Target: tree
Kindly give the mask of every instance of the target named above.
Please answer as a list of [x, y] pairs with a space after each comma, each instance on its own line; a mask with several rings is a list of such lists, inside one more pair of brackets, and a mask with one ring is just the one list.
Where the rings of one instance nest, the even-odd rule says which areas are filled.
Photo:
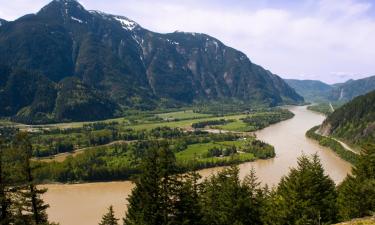
[[174, 210], [174, 214], [171, 221], [171, 224], [182, 225], [203, 225], [202, 216], [202, 207], [201, 209], [199, 190], [202, 187], [198, 184], [198, 180], [201, 178], [199, 174], [193, 170], [193, 171], [184, 175], [180, 175], [178, 181], [179, 182], [175, 191], [174, 198], [173, 206]]
[[239, 176], [239, 169], [235, 165], [206, 180], [203, 184], [201, 199], [202, 203], [203, 219], [204, 224], [213, 224], [217, 225], [234, 224], [261, 224], [260, 216], [263, 194], [263, 193], [256, 179], [254, 171], [241, 183]]
[[114, 214], [113, 206], [112, 205], [108, 208], [108, 212], [104, 215], [103, 216], [101, 222], [100, 221], [99, 225], [118, 225], [118, 220], [120, 220], [116, 218]]
[[352, 175], [348, 175], [348, 176], [338, 188], [338, 196], [337, 203], [339, 211], [339, 216], [341, 220], [347, 220], [352, 218], [368, 216], [375, 212], [375, 148], [369, 148], [363, 150], [354, 168], [353, 167]]
[[269, 212], [264, 218], [264, 224], [299, 224], [303, 225], [308, 224], [314, 224], [331, 223], [336, 221], [336, 215], [337, 211], [335, 206], [336, 197], [335, 184], [328, 176], [324, 174], [324, 170], [320, 162], [319, 158], [316, 154], [311, 157], [301, 156], [298, 160], [298, 166], [290, 171], [288, 175], [282, 178], [276, 190], [271, 192], [267, 209], [265, 210]]
[[136, 186], [133, 190], [132, 193], [128, 199], [128, 210], [124, 219], [124, 224], [129, 225], [158, 225], [167, 224], [172, 214], [172, 202], [170, 196], [175, 180], [171, 175], [177, 173], [176, 169], [175, 160], [173, 152], [169, 150], [169, 145], [165, 142], [152, 142], [148, 147], [146, 151], [145, 156], [141, 163], [140, 168], [142, 172], [135, 181]]
[[133, 190], [131, 195], [128, 199], [128, 210], [124, 219], [124, 225], [173, 225], [188, 224], [197, 225], [201, 224], [201, 217], [198, 192], [198, 186], [197, 181], [199, 177], [198, 173], [193, 172], [186, 174], [181, 174], [176, 165], [176, 160], [173, 153], [169, 148], [167, 142], [154, 142], [149, 145], [146, 151], [146, 155], [142, 161], [141, 166], [141, 173], [135, 181], [136, 186]]
[[30, 160], [32, 156], [32, 147], [26, 133], [19, 133], [15, 138], [12, 149], [17, 155], [18, 161], [18, 165], [16, 164], [14, 165], [19, 166], [21, 172], [14, 186], [13, 190], [14, 194], [13, 196], [14, 200], [12, 200], [13, 204], [13, 209], [15, 216], [14, 220], [26, 224], [37, 224], [35, 225], [44, 224], [42, 225], [49, 224], [47, 215], [46, 210], [50, 205], [45, 204], [41, 198], [41, 195], [45, 193], [47, 189], [38, 189], [34, 183], [32, 172], [33, 169], [30, 163]]

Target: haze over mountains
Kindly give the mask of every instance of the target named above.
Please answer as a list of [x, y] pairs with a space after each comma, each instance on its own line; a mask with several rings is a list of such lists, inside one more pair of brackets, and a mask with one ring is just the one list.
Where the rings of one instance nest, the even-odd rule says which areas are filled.
[[253, 104], [259, 104], [273, 106], [287, 103], [292, 104], [304, 102], [302, 98], [279, 77], [253, 63], [241, 52], [226, 46], [218, 40], [205, 34], [177, 32], [165, 34], [155, 33], [143, 28], [135, 22], [125, 17], [112, 15], [97, 11], [86, 11], [76, 0], [54, 0], [35, 14], [26, 15], [14, 21], [4, 23], [0, 28], [0, 116], [11, 116], [14, 120], [30, 123], [103, 119], [113, 116], [118, 111], [124, 108], [151, 109], [161, 105], [167, 106], [192, 103], [197, 101], [220, 100], [239, 100]]
[[375, 76], [365, 78], [356, 80], [350, 80], [344, 83], [335, 84], [331, 85], [324, 83], [320, 81], [312, 80], [303, 80], [285, 79], [286, 82], [308, 101], [313, 102], [325, 102], [329, 101], [336, 102], [345, 102], [349, 101], [358, 96], [363, 95], [372, 91], [375, 90]]

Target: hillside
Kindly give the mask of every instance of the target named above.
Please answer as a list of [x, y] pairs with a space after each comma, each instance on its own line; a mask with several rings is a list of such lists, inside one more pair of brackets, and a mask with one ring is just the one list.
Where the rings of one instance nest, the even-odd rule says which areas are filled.
[[160, 106], [173, 106], [213, 100], [238, 100], [255, 105], [265, 105], [270, 106], [301, 103], [303, 99], [279, 77], [251, 62], [245, 54], [232, 48], [226, 46], [218, 40], [205, 34], [177, 32], [166, 34], [159, 34], [143, 28], [135, 22], [125, 17], [112, 15], [96, 11], [88, 11], [75, 0], [55, 0], [35, 14], [26, 15], [14, 21], [6, 23], [0, 27], [0, 116], [12, 117], [16, 121], [31, 123], [90, 120], [108, 118], [127, 108], [147, 110]]
[[375, 90], [365, 95], [360, 96], [347, 103], [333, 112], [323, 123], [320, 130], [324, 135], [332, 135], [346, 140], [350, 142], [358, 145], [365, 149], [370, 148], [375, 148]]
[[356, 80], [350, 80], [344, 83], [334, 85], [334, 87], [331, 92], [328, 98], [332, 101], [349, 101], [354, 98], [360, 95], [363, 95], [371, 91], [375, 90], [375, 76], [365, 78]]
[[305, 100], [311, 102], [323, 102], [327, 101], [327, 97], [329, 93], [333, 90], [332, 86], [329, 85], [323, 82], [316, 80], [303, 80], [289, 79], [285, 79], [285, 80], [288, 84], [290, 86], [295, 89], [297, 93], [304, 97]]

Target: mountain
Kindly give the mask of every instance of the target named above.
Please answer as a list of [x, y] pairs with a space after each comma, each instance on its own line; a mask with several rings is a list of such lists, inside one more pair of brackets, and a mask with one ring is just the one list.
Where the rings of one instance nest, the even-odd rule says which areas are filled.
[[0, 28], [0, 116], [12, 117], [14, 120], [29, 123], [40, 123], [62, 121], [94, 120], [111, 117], [123, 109], [132, 108], [147, 110], [161, 105], [172, 106], [210, 100], [239, 100], [251, 104], [274, 105], [302, 103], [303, 99], [279, 77], [251, 62], [245, 54], [227, 46], [218, 40], [205, 34], [177, 32], [165, 34], [156, 33], [143, 28], [135, 22], [125, 17], [112, 15], [97, 11], [88, 11], [75, 0], [54, 0], [35, 14], [26, 15], [14, 21], [5, 23]]
[[336, 110], [330, 115], [326, 119], [321, 126], [320, 131], [325, 135], [332, 135], [346, 140], [352, 143], [357, 144], [363, 148], [375, 148], [375, 90], [367, 94], [357, 97]]
[[0, 18], [0, 26], [1, 26], [7, 22], [6, 20]]
[[342, 103], [347, 102], [358, 96], [363, 95], [375, 89], [375, 76], [365, 78], [356, 80], [348, 80], [347, 82], [334, 84], [330, 85], [317, 80], [305, 80], [285, 79], [289, 86], [295, 89], [297, 93], [304, 97], [306, 101], [317, 102], [340, 102]]
[[323, 82], [316, 80], [304, 80], [288, 79], [284, 79], [287, 83], [290, 86], [295, 89], [297, 93], [304, 97], [305, 101], [316, 102], [322, 102], [327, 101], [327, 97], [332, 90], [334, 90], [332, 86]]
[[365, 78], [356, 80], [350, 80], [344, 83], [334, 85], [334, 89], [330, 92], [329, 99], [333, 101], [348, 101], [360, 95], [362, 95], [374, 90], [375, 90], [375, 76]]

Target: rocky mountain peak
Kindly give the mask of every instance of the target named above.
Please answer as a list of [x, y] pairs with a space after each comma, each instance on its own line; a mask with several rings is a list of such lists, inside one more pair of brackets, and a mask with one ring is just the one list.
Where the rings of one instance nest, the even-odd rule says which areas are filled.
[[70, 19], [80, 23], [85, 23], [84, 19], [88, 19], [87, 18], [89, 14], [81, 4], [75, 0], [55, 0], [50, 3], [41, 9], [37, 14], [37, 15], [52, 18], [59, 18]]

